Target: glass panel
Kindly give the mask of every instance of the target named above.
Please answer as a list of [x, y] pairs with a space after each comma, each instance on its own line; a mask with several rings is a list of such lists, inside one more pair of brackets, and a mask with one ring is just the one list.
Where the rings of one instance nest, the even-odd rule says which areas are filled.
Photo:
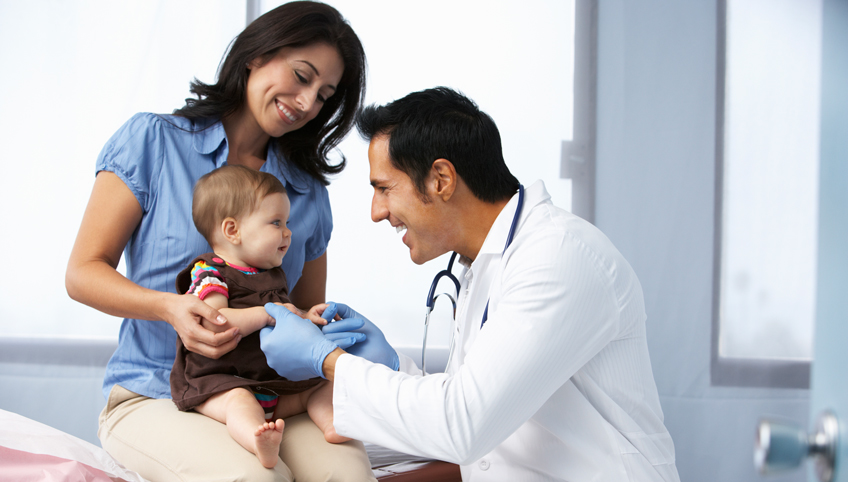
[[168, 113], [183, 104], [193, 77], [213, 82], [218, 64], [231, 39], [244, 27], [245, 11], [244, 2], [216, 1], [81, 0], [70, 2], [0, 2], [0, 64], [7, 66], [0, 78], [0, 130], [4, 136], [3, 174], [0, 178], [0, 202], [6, 234], [0, 241], [0, 252], [4, 253], [4, 275], [0, 280], [0, 336], [18, 335], [117, 336], [119, 321], [69, 299], [64, 286], [64, 271], [94, 180], [95, 159], [111, 135], [137, 111]]
[[724, 357], [810, 360], [813, 323], [814, 318], [818, 180], [821, 9], [820, 0], [727, 0], [724, 173], [719, 354]]

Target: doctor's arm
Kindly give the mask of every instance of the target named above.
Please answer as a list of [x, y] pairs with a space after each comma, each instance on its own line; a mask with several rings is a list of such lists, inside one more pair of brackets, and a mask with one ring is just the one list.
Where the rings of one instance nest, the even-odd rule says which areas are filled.
[[160, 320], [171, 324], [179, 334], [188, 349], [211, 358], [217, 358], [232, 350], [238, 341], [236, 328], [217, 334], [203, 328], [200, 323], [204, 320], [220, 325], [227, 321], [219, 312], [192, 295], [187, 296], [156, 291], [139, 286], [118, 272], [117, 267], [123, 250], [142, 218], [142, 210], [138, 201], [123, 181], [112, 172], [101, 171], [97, 176], [68, 264], [65, 279], [66, 290], [71, 298], [113, 316], [150, 320]]
[[[437, 374], [420, 377], [392, 371], [336, 350], [324, 359], [323, 371], [334, 378], [334, 424], [338, 433], [397, 450], [465, 465], [480, 458], [506, 439], [537, 412], [547, 400], [616, 336], [618, 315], [617, 305], [607, 279], [591, 258], [572, 246], [563, 246], [563, 236], [542, 236], [512, 254], [501, 278], [503, 284], [497, 306], [490, 306], [489, 319], [466, 356], [463, 365], [452, 374]], [[479, 319], [472, 318], [469, 323], [479, 323]]]

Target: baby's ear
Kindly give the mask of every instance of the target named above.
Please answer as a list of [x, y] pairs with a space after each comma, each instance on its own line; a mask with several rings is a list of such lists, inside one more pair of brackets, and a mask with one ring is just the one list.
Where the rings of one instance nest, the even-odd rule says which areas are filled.
[[227, 217], [222, 221], [221, 228], [221, 232], [225, 239], [231, 243], [236, 245], [240, 244], [240, 235], [237, 221], [231, 217]]

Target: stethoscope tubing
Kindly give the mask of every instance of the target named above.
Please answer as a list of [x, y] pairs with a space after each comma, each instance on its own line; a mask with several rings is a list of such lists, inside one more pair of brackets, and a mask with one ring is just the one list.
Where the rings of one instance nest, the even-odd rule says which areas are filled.
[[[517, 204], [516, 212], [512, 221], [502, 255], [506, 253], [506, 251], [511, 244], [512, 243], [519, 219], [523, 208], [524, 200], [524, 189], [523, 185], [519, 185], [519, 196]], [[487, 302], [481, 322], [481, 329], [486, 323], [488, 316], [489, 299]]]
[[450, 258], [449, 263], [446, 269], [439, 272], [435, 277], [431, 285], [426, 301], [426, 305], [429, 311], [433, 311], [435, 300], [435, 291], [441, 278], [447, 276], [454, 284], [456, 289], [456, 293], [459, 293], [460, 289], [460, 282], [452, 273], [453, 266], [457, 253], [453, 252]]

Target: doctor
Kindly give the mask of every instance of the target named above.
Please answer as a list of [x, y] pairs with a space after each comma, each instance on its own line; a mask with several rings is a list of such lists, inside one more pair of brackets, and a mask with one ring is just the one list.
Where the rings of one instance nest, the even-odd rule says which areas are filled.
[[[412, 360], [395, 352], [374, 324], [345, 305], [337, 305], [344, 320], [328, 325], [324, 330], [365, 332], [366, 340], [342, 350], [314, 325], [273, 304], [265, 308], [278, 322], [262, 331], [262, 347], [270, 365], [282, 375], [294, 379], [322, 376], [334, 382], [334, 425], [339, 434], [401, 451], [460, 464], [464, 481], [678, 481], [673, 444], [664, 422], [647, 350], [643, 294], [633, 269], [605, 236], [591, 224], [553, 205], [540, 180], [525, 190], [519, 211], [519, 184], [503, 162], [499, 132], [492, 119], [467, 98], [445, 87], [417, 92], [384, 106], [366, 108], [357, 119], [360, 133], [370, 141], [369, 152], [373, 221], [386, 221], [400, 230], [413, 262], [420, 264], [451, 251], [458, 252], [463, 269], [457, 310], [458, 334], [456, 355], [445, 373], [422, 376]], [[515, 218], [514, 236], [508, 234]]]

